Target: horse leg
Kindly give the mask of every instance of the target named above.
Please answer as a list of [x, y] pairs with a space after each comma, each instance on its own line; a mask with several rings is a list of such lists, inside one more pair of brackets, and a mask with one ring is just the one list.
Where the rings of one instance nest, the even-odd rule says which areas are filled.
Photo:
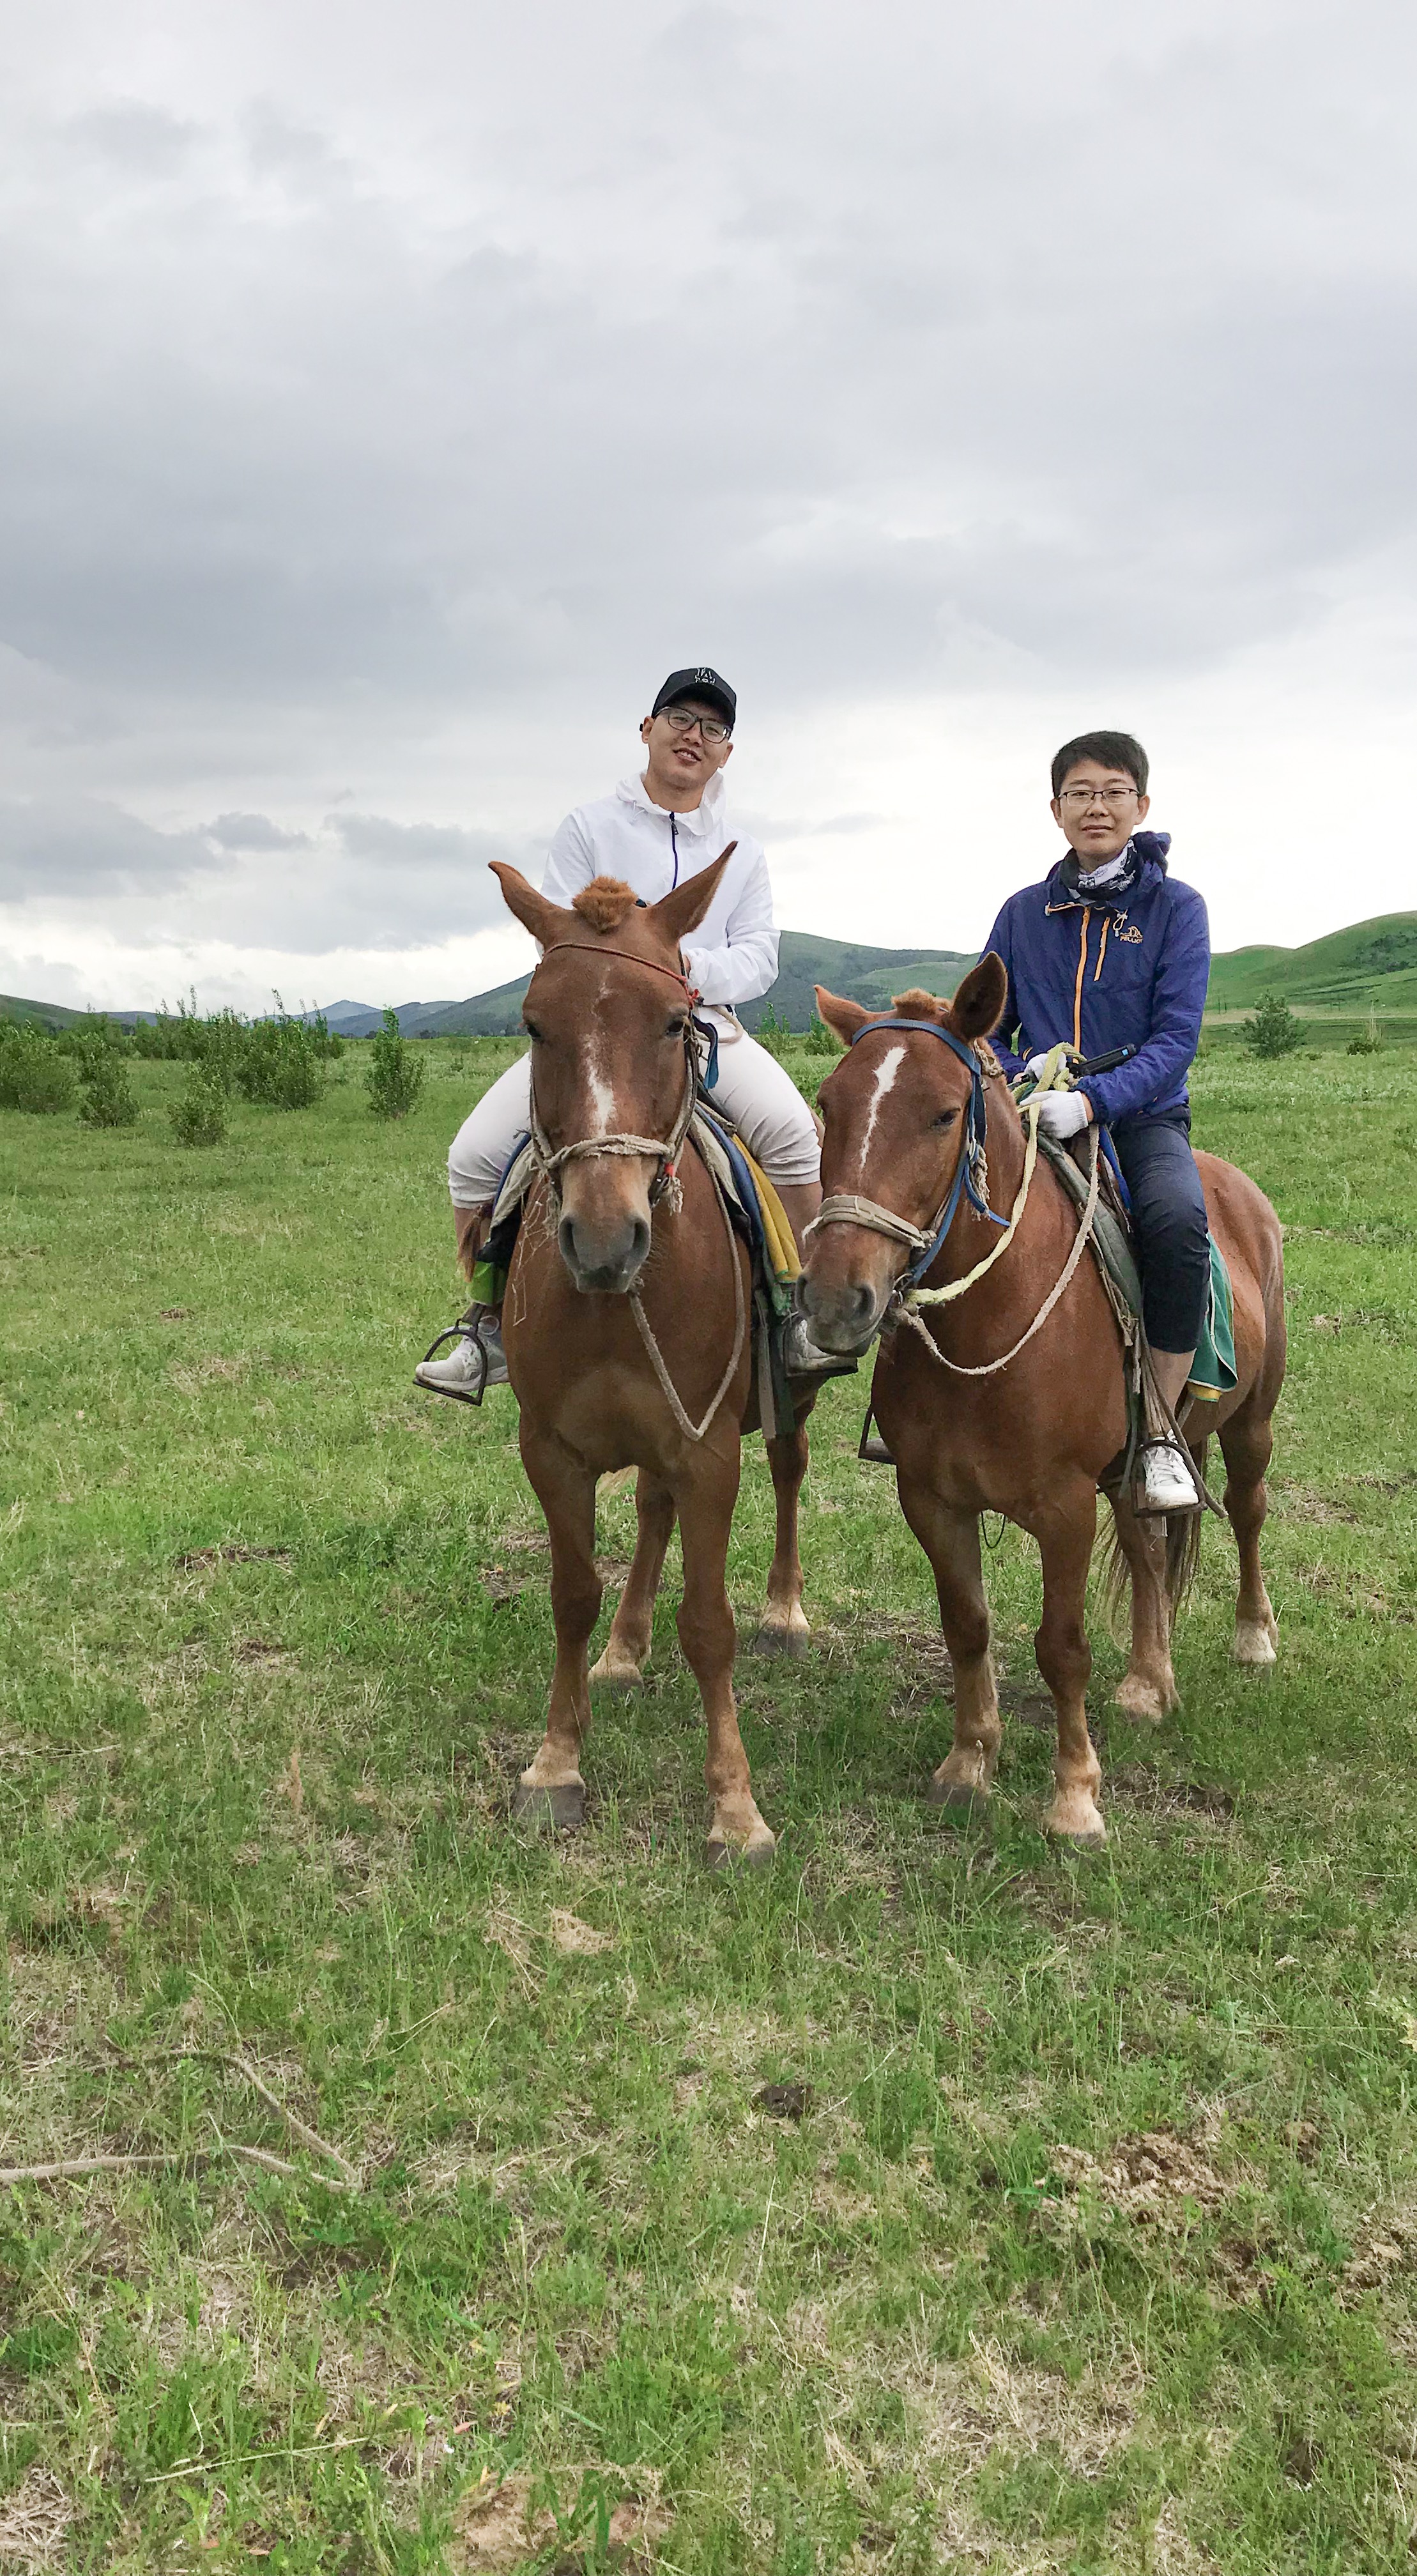
[[808, 1465], [808, 1441], [805, 1419], [794, 1432], [765, 1442], [775, 1492], [776, 1510], [776, 1545], [768, 1580], [766, 1609], [751, 1651], [768, 1656], [800, 1656], [806, 1653], [811, 1631], [800, 1604], [803, 1580], [798, 1541], [798, 1511], [800, 1488]]
[[1232, 1526], [1240, 1558], [1240, 1582], [1232, 1653], [1235, 1661], [1257, 1669], [1276, 1662], [1278, 1627], [1262, 1576], [1259, 1541], [1267, 1510], [1265, 1475], [1273, 1445], [1271, 1419], [1254, 1411], [1254, 1394], [1218, 1431], [1227, 1472], [1223, 1504]]
[[640, 1470], [636, 1485], [637, 1538], [632, 1567], [618, 1604], [604, 1650], [589, 1674], [590, 1681], [620, 1691], [630, 1691], [640, 1684], [651, 1647], [653, 1609], [675, 1517], [675, 1504], [671, 1490], [645, 1469]]
[[709, 1739], [704, 1774], [713, 1804], [705, 1856], [711, 1867], [720, 1867], [735, 1855], [755, 1864], [769, 1860], [776, 1841], [754, 1802], [747, 1758], [739, 1730], [732, 1681], [736, 1636], [725, 1580], [728, 1543], [739, 1478], [738, 1463], [706, 1458], [678, 1497], [684, 1574], [683, 1595], [677, 1623], [682, 1649], [700, 1687]]
[[1128, 1668], [1114, 1695], [1115, 1704], [1127, 1718], [1158, 1722], [1179, 1704], [1170, 1648], [1171, 1620], [1166, 1575], [1166, 1543], [1164, 1527], [1156, 1527], [1155, 1516], [1138, 1517], [1124, 1492], [1111, 1496], [1118, 1547], [1129, 1569], [1131, 1598], [1131, 1644]]
[[545, 1736], [532, 1763], [521, 1774], [512, 1805], [514, 1815], [541, 1815], [559, 1826], [577, 1826], [584, 1820], [586, 1797], [579, 1756], [591, 1723], [586, 1647], [600, 1610], [602, 1588], [594, 1564], [595, 1480], [555, 1438], [539, 1439], [529, 1433], [523, 1415], [521, 1456], [547, 1521], [552, 1555], [551, 1597], [556, 1631], [556, 1656]]
[[1055, 1796], [1043, 1820], [1045, 1831], [1084, 1846], [1098, 1846], [1105, 1840], [1105, 1824], [1095, 1800], [1102, 1773], [1088, 1731], [1084, 1696], [1092, 1665], [1084, 1618], [1087, 1577], [1096, 1528], [1096, 1490], [1091, 1485], [1075, 1487], [1071, 1500], [1030, 1523], [1041, 1547], [1044, 1589], [1043, 1617], [1035, 1639], [1036, 1662], [1054, 1700], [1057, 1717]]
[[966, 1810], [990, 1792], [1001, 1740], [1001, 1724], [989, 1644], [989, 1617], [982, 1583], [978, 1515], [947, 1504], [932, 1488], [900, 1477], [900, 1498], [906, 1519], [930, 1561], [935, 1578], [943, 1634], [954, 1667], [954, 1738], [951, 1751], [933, 1774], [927, 1794], [929, 1802]]

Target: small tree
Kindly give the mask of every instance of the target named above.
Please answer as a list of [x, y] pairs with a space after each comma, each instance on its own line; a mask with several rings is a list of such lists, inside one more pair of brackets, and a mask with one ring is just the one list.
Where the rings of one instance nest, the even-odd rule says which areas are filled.
[[198, 1061], [192, 1064], [183, 1093], [168, 1111], [175, 1139], [179, 1144], [190, 1147], [213, 1146], [224, 1141], [226, 1133], [226, 1093], [217, 1072], [211, 1064]]
[[79, 1056], [79, 1078], [85, 1094], [80, 1111], [81, 1122], [93, 1128], [128, 1128], [137, 1123], [138, 1111], [125, 1058], [112, 1042], [112, 1034], [106, 1022], [83, 1043]]
[[787, 1021], [779, 1016], [769, 1002], [765, 1009], [756, 1032], [757, 1041], [779, 1059], [793, 1039], [793, 1034]]
[[1258, 1057], [1268, 1059], [1280, 1058], [1297, 1050], [1304, 1044], [1306, 1031], [1283, 997], [1271, 991], [1261, 993], [1256, 1013], [1244, 1022], [1243, 1041]]
[[37, 1022], [0, 1023], [0, 1105], [36, 1114], [61, 1114], [73, 1106], [77, 1087], [74, 1063]]
[[301, 1020], [287, 1014], [277, 994], [277, 1016], [257, 1022], [243, 1032], [243, 1043], [234, 1065], [236, 1083], [248, 1100], [283, 1109], [309, 1108], [322, 1095], [322, 1039]]
[[421, 1095], [426, 1073], [426, 1063], [412, 1054], [399, 1029], [396, 1011], [390, 1006], [383, 1011], [383, 1026], [372, 1042], [372, 1057], [364, 1079], [371, 1114], [381, 1118], [396, 1119], [407, 1116]]
[[825, 1055], [834, 1057], [842, 1052], [841, 1041], [814, 1010], [805, 1042], [805, 1051], [811, 1054]]
[[1375, 1006], [1370, 1008], [1365, 1030], [1350, 1040], [1346, 1051], [1351, 1055], [1367, 1055], [1381, 1051], [1383, 1042], [1378, 1024]]

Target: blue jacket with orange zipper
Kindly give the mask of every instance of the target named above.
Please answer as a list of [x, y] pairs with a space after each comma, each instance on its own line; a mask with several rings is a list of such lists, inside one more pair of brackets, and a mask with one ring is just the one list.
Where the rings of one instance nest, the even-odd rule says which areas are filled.
[[1170, 878], [1166, 867], [1170, 835], [1137, 831], [1131, 845], [1142, 860], [1141, 875], [1115, 904], [1101, 894], [1070, 891], [1061, 862], [1043, 883], [1023, 889], [1005, 904], [986, 943], [1008, 969], [1008, 996], [994, 1051], [1013, 1075], [1028, 1057], [1063, 1041], [1087, 1058], [1128, 1046], [1136, 1051], [1124, 1065], [1080, 1082], [1099, 1124], [1186, 1107], [1187, 1072], [1197, 1050], [1211, 962], [1205, 901], [1196, 890]]

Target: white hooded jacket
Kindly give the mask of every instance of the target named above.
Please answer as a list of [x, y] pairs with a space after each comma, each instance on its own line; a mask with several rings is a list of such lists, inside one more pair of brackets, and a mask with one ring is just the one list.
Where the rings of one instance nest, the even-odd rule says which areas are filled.
[[[697, 810], [675, 815], [652, 803], [639, 776], [622, 780], [613, 794], [573, 810], [558, 827], [552, 845], [541, 891], [564, 907], [598, 874], [619, 878], [650, 904], [714, 861], [734, 836], [726, 821], [724, 780], [720, 773], [712, 779]], [[684, 953], [687, 971], [706, 1004], [724, 1007], [755, 999], [770, 988], [778, 973], [778, 938], [764, 853], [752, 836], [738, 834], [737, 845], [704, 920]]]

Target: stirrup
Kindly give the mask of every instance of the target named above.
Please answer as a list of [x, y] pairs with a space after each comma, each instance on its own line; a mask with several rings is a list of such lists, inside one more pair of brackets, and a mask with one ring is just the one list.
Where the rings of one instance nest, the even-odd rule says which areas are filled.
[[489, 1364], [489, 1355], [473, 1318], [479, 1318], [487, 1309], [475, 1304], [453, 1325], [436, 1336], [419, 1365], [424, 1366], [437, 1355], [444, 1345], [461, 1339], [471, 1342], [478, 1356], [479, 1374], [475, 1388], [458, 1388], [431, 1383], [415, 1375], [413, 1381], [420, 1390], [477, 1407], [482, 1405], [486, 1389]]

